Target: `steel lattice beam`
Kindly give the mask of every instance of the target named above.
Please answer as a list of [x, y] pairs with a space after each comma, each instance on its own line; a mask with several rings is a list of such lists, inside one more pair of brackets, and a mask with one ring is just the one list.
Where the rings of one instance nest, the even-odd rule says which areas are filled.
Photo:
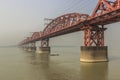
[[107, 29], [99, 26], [101, 26], [108, 25], [106, 24], [111, 24], [117, 22], [119, 22], [120, 20], [120, 0], [111, 1], [109, 0], [99, 0], [99, 1], [94, 11], [93, 10], [93, 14], [90, 16], [86, 14], [72, 13], [63, 15], [56, 18], [51, 21], [42, 32], [37, 32], [33, 33], [33, 35], [32, 36], [27, 38], [20, 43], [20, 45], [22, 45], [33, 42], [39, 40], [41, 40], [41, 45], [44, 46], [48, 46], [49, 42], [48, 44], [48, 39], [52, 37], [66, 34], [78, 31], [84, 31], [84, 42], [85, 46], [104, 46], [104, 31]]

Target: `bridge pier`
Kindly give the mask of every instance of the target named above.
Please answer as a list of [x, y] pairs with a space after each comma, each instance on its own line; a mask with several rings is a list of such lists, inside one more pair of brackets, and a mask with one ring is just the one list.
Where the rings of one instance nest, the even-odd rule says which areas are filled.
[[50, 39], [45, 39], [41, 40], [41, 47], [39, 47], [38, 52], [40, 54], [45, 54], [43, 53], [50, 54], [50, 53], [49, 40]]
[[50, 47], [39, 47], [38, 53], [41, 54], [45, 54], [43, 53], [49, 54], [50, 52]]
[[21, 46], [22, 49], [26, 51], [28, 50], [27, 47], [27, 45], [25, 44]]
[[29, 47], [24, 50], [26, 50], [30, 52], [35, 52], [36, 51], [36, 47]]
[[27, 51], [28, 50], [27, 47], [23, 47], [23, 50]]
[[31, 43], [28, 43], [27, 46], [26, 50], [30, 52], [35, 52], [36, 50], [35, 42]]
[[33, 52], [36, 52], [36, 47], [31, 47], [31, 51]]
[[30, 48], [29, 46], [27, 51], [31, 52], [32, 50], [31, 46]]
[[103, 25], [99, 26], [94, 26], [88, 25], [83, 27], [84, 35], [84, 46], [81, 47], [80, 61], [85, 62], [101, 62], [108, 61], [108, 56], [107, 53], [108, 55], [107, 46], [104, 46], [104, 32], [106, 29]]
[[108, 55], [107, 46], [98, 46], [100, 47], [96, 46], [91, 46], [89, 47], [85, 46], [81, 46], [81, 50], [80, 59], [81, 62], [104, 62], [108, 61]]

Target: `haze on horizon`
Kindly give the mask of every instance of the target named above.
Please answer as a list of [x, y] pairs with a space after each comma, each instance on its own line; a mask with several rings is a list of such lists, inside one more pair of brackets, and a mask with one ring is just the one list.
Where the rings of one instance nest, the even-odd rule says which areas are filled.
[[[98, 1], [98, 0], [62, 0], [0, 0], [0, 38], [0, 46], [7, 45], [13, 45], [17, 44], [26, 37], [30, 36], [33, 33], [29, 33], [32, 32], [41, 31], [45, 28], [44, 23], [44, 18], [48, 18], [53, 19], [59, 16], [67, 13], [71, 13], [75, 12], [79, 13], [83, 13], [91, 15], [92, 12], [96, 5]], [[105, 26], [109, 29], [105, 32], [105, 35], [106, 45], [110, 46], [114, 46], [112, 45], [119, 47], [120, 36], [119, 34], [120, 30], [119, 23], [115, 23], [115, 24]], [[83, 39], [82, 37], [81, 39]]]

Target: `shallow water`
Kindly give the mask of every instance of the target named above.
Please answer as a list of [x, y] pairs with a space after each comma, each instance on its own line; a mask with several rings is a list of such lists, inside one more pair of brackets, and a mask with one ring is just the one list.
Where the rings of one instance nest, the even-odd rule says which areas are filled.
[[116, 52], [117, 53], [111, 54], [113, 53], [109, 53], [109, 62], [99, 63], [81, 63], [79, 60], [79, 56], [80, 54], [76, 52], [77, 53], [72, 53], [71, 48], [75, 50], [77, 50], [77, 48], [75, 47], [54, 47], [52, 49], [52, 53], [56, 53], [60, 55], [58, 56], [50, 56], [46, 54], [42, 54], [42, 55], [30, 52], [23, 51], [22, 49], [18, 48], [0, 48], [0, 80], [119, 80], [120, 78], [120, 63], [119, 65], [120, 59], [120, 54]]

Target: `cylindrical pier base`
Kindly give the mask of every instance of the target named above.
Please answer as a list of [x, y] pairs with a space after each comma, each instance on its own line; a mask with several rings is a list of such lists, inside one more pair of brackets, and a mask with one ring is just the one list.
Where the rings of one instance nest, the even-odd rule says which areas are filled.
[[36, 47], [29, 47], [28, 50], [30, 52], [35, 52], [36, 51]]
[[48, 53], [49, 55], [50, 51], [50, 47], [39, 47], [39, 49], [37, 53], [43, 54], [44, 53]]
[[31, 51], [33, 52], [36, 52], [36, 47], [31, 47]]
[[101, 47], [93, 46], [88, 47], [84, 46], [81, 46], [81, 52], [80, 57], [80, 61], [85, 62], [103, 62], [108, 61], [108, 57], [107, 46], [102, 46], [104, 47], [99, 46]]
[[27, 51], [31, 52], [32, 51], [31, 46], [30, 48], [29, 46]]
[[23, 50], [26, 50], [24, 51], [29, 50], [25, 47], [23, 47]]

